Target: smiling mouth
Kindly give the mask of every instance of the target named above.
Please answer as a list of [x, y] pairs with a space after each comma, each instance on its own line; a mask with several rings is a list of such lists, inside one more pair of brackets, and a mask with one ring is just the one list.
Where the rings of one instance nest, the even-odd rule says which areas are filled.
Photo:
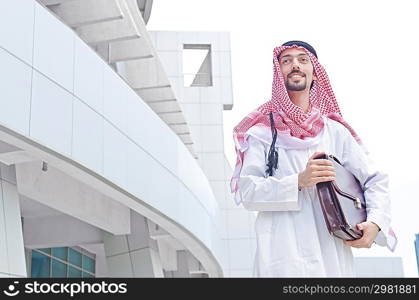
[[288, 77], [291, 79], [300, 79], [304, 77], [305, 77], [305, 75], [299, 74], [293, 73], [295, 74], [290, 74]]

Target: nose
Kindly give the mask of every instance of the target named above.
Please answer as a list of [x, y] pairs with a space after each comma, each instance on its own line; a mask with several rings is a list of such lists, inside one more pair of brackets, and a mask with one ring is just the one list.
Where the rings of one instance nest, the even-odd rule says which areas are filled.
[[298, 59], [296, 59], [294, 58], [292, 62], [292, 70], [298, 70], [300, 69], [300, 65]]

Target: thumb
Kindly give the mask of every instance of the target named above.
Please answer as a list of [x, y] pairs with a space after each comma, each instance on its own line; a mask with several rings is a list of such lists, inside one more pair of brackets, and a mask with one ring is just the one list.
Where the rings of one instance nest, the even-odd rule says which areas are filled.
[[316, 152], [312, 155], [311, 156], [309, 160], [314, 159], [317, 157], [322, 156], [320, 155], [325, 155], [325, 152]]
[[365, 223], [367, 222], [364, 222], [357, 224], [357, 228], [360, 230], [364, 230], [365, 228]]

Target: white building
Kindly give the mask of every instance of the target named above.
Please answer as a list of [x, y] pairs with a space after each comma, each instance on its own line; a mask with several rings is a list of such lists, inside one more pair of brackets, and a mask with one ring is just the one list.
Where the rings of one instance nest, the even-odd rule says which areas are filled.
[[[9, 277], [119, 277], [201, 277], [250, 276], [254, 251], [253, 214], [234, 206], [228, 187], [231, 170], [224, 155], [222, 122], [222, 109], [231, 109], [232, 103], [229, 37], [227, 33], [205, 33], [147, 32], [145, 24], [151, 13], [152, 0], [15, 0], [0, 2], [0, 168], [1, 181], [0, 208], [0, 276]], [[197, 75], [183, 74], [182, 55], [183, 50], [196, 49], [208, 52]]]
[[356, 277], [372, 277], [377, 278], [394, 277], [398, 278], [405, 277], [403, 268], [402, 257], [356, 257], [355, 260]]
[[[251, 277], [255, 247], [254, 224], [255, 214], [235, 205], [228, 186], [232, 171], [224, 153], [223, 110], [231, 110], [233, 105], [229, 34], [222, 32], [148, 32], [145, 25], [151, 13], [152, 0], [10, 0], [0, 2], [0, 250], [0, 277]], [[391, 262], [385, 270], [380, 261], [374, 275], [403, 274], [398, 261]], [[368, 276], [372, 261], [358, 260], [359, 276]]]

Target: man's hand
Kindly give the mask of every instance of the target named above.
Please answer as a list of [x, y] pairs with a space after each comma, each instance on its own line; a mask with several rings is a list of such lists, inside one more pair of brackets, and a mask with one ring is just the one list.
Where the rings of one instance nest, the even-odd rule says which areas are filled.
[[363, 234], [361, 238], [356, 240], [350, 241], [344, 241], [345, 245], [350, 246], [357, 248], [371, 248], [372, 245], [380, 229], [378, 225], [372, 222], [368, 221], [367, 222], [363, 222], [359, 224], [357, 224], [357, 228], [363, 232]]
[[335, 170], [333, 166], [331, 161], [324, 159], [314, 159], [325, 152], [315, 152], [309, 159], [306, 166], [306, 169], [302, 172], [298, 174], [298, 185], [299, 189], [306, 187], [314, 186], [316, 184], [320, 182], [325, 182], [335, 180]]

